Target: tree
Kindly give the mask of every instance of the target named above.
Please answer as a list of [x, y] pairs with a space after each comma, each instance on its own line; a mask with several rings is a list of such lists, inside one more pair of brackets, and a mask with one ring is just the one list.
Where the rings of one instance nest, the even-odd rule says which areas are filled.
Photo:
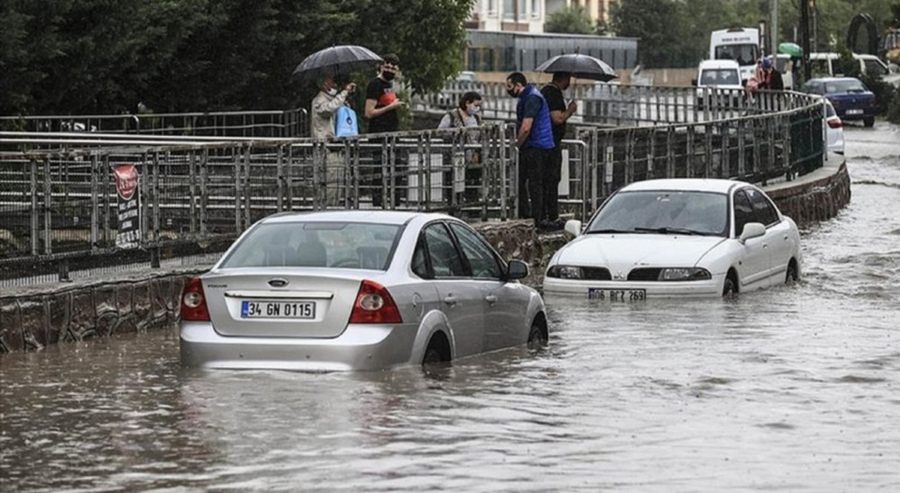
[[401, 56], [404, 78], [418, 92], [436, 89], [461, 67], [465, 35], [462, 22], [468, 16], [473, 0], [407, 0], [403, 2], [364, 0], [164, 0], [149, 2], [140, 0], [84, 0], [74, 1], [3, 1], [0, 13], [0, 114], [77, 114], [134, 111], [138, 101], [157, 111], [210, 111], [228, 109], [282, 109], [309, 102], [303, 95], [314, 89], [291, 80], [291, 71], [311, 52], [336, 44], [362, 44], [379, 53], [396, 52]]
[[544, 25], [544, 31], [552, 33], [585, 34], [591, 34], [595, 33], [595, 28], [592, 24], [591, 20], [582, 6], [575, 5], [566, 7], [549, 15], [547, 20]]

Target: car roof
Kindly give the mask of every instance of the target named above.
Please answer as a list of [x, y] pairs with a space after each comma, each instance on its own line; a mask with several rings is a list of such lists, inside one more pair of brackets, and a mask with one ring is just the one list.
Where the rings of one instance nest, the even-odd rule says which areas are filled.
[[282, 223], [302, 221], [315, 222], [358, 222], [402, 225], [417, 217], [432, 218], [451, 218], [442, 214], [430, 214], [414, 212], [378, 210], [336, 210], [334, 211], [304, 212], [286, 212], [273, 215], [263, 219], [263, 223]]
[[718, 59], [716, 60], [705, 60], [700, 62], [699, 69], [712, 68], [732, 68], [738, 70], [740, 69], [740, 65], [734, 60], [726, 60]]
[[814, 78], [807, 81], [807, 84], [813, 82], [831, 82], [849, 80], [854, 80], [859, 81], [859, 79], [854, 77], [821, 77], [819, 78]]
[[702, 179], [676, 178], [672, 179], [646, 180], [633, 183], [621, 189], [621, 191], [660, 191], [664, 190], [679, 191], [692, 191], [722, 193], [728, 193], [733, 187], [747, 185], [747, 183], [733, 180], [721, 179]]

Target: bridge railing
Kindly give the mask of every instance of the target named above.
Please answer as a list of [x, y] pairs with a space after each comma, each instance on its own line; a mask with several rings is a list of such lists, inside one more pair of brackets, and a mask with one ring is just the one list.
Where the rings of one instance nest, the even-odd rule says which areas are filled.
[[[366, 208], [442, 211], [470, 218], [515, 218], [519, 177], [513, 124], [490, 123], [476, 130], [418, 131], [363, 135], [325, 143], [306, 139], [218, 137], [137, 134], [0, 132], [0, 260], [0, 279], [6, 267], [12, 276], [24, 265], [49, 265], [48, 260], [68, 255], [93, 255], [116, 251], [117, 201], [112, 170], [119, 164], [135, 164], [140, 175], [141, 219], [141, 249], [172, 248], [185, 242], [202, 243], [234, 237], [259, 218], [279, 211]], [[821, 165], [824, 155], [823, 102], [815, 97], [785, 93], [772, 95], [775, 111], [756, 109], [716, 120], [616, 127], [591, 122], [574, 125], [574, 138], [563, 141], [565, 164], [559, 192], [563, 210], [586, 219], [604, 199], [623, 185], [642, 179], [672, 177], [734, 178], [754, 182], [794, 177]]]
[[273, 137], [286, 138], [303, 137], [308, 135], [309, 119], [307, 110], [303, 108], [281, 111], [249, 111], [127, 114], [115, 115], [53, 115], [31, 116], [0, 116], [0, 130], [49, 133], [58, 132], [82, 132], [228, 137]]

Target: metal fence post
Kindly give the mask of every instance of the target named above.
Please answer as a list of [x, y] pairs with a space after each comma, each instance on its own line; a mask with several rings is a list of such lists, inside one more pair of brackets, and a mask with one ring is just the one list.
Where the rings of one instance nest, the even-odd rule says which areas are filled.
[[189, 178], [189, 223], [190, 233], [193, 237], [197, 235], [197, 217], [196, 210], [197, 206], [196, 193], [196, 185], [197, 175], [196, 170], [197, 164], [196, 153], [193, 149], [188, 156]]
[[153, 189], [152, 193], [153, 199], [153, 238], [154, 242], [159, 242], [160, 238], [160, 211], [159, 182], [160, 169], [159, 168], [159, 151], [154, 152], [153, 167]]
[[52, 177], [49, 157], [44, 157], [43, 189], [44, 195], [43, 199], [44, 225], [44, 254], [48, 255], [52, 254]]
[[252, 218], [251, 211], [253, 194], [251, 184], [251, 168], [252, 164], [251, 162], [252, 144], [245, 145], [244, 154], [243, 189], [244, 199], [244, 218], [243, 227], [246, 228], [250, 226]]
[[98, 249], [99, 221], [98, 184], [98, 157], [96, 153], [92, 153], [91, 158], [91, 230], [90, 235], [91, 251], [94, 252]]
[[39, 221], [38, 198], [37, 176], [38, 172], [36, 160], [33, 158], [29, 160], [30, 166], [30, 185], [31, 207], [30, 221], [31, 243], [31, 254], [35, 256], [39, 254]]
[[110, 198], [110, 172], [109, 155], [105, 154], [103, 158], [103, 163], [101, 169], [97, 171], [102, 179], [103, 201], [103, 243], [106, 247], [111, 243], [110, 215], [112, 204]]
[[242, 231], [241, 220], [241, 205], [242, 203], [240, 195], [241, 191], [241, 171], [240, 146], [233, 146], [231, 149], [233, 157], [234, 183], [233, 181], [234, 191], [234, 196], [235, 208], [234, 215], [235, 233], [239, 233]]
[[209, 149], [204, 146], [200, 164], [200, 186], [199, 223], [199, 230], [201, 237], [205, 237], [208, 232], [208, 223], [207, 211], [209, 196], [208, 163], [209, 159]]

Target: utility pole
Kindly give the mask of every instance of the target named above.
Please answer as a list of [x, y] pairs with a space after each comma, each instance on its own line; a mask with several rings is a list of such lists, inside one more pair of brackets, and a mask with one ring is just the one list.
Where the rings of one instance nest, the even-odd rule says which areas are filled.
[[803, 65], [804, 81], [811, 79], [811, 70], [809, 57], [810, 51], [809, 9], [809, 0], [800, 0], [800, 27], [801, 33], [800, 35], [801, 47], [803, 51]]
[[770, 43], [771, 51], [773, 55], [777, 54], [779, 30], [778, 19], [779, 9], [778, 0], [770, 0], [771, 12], [770, 26], [769, 30], [770, 34]]

